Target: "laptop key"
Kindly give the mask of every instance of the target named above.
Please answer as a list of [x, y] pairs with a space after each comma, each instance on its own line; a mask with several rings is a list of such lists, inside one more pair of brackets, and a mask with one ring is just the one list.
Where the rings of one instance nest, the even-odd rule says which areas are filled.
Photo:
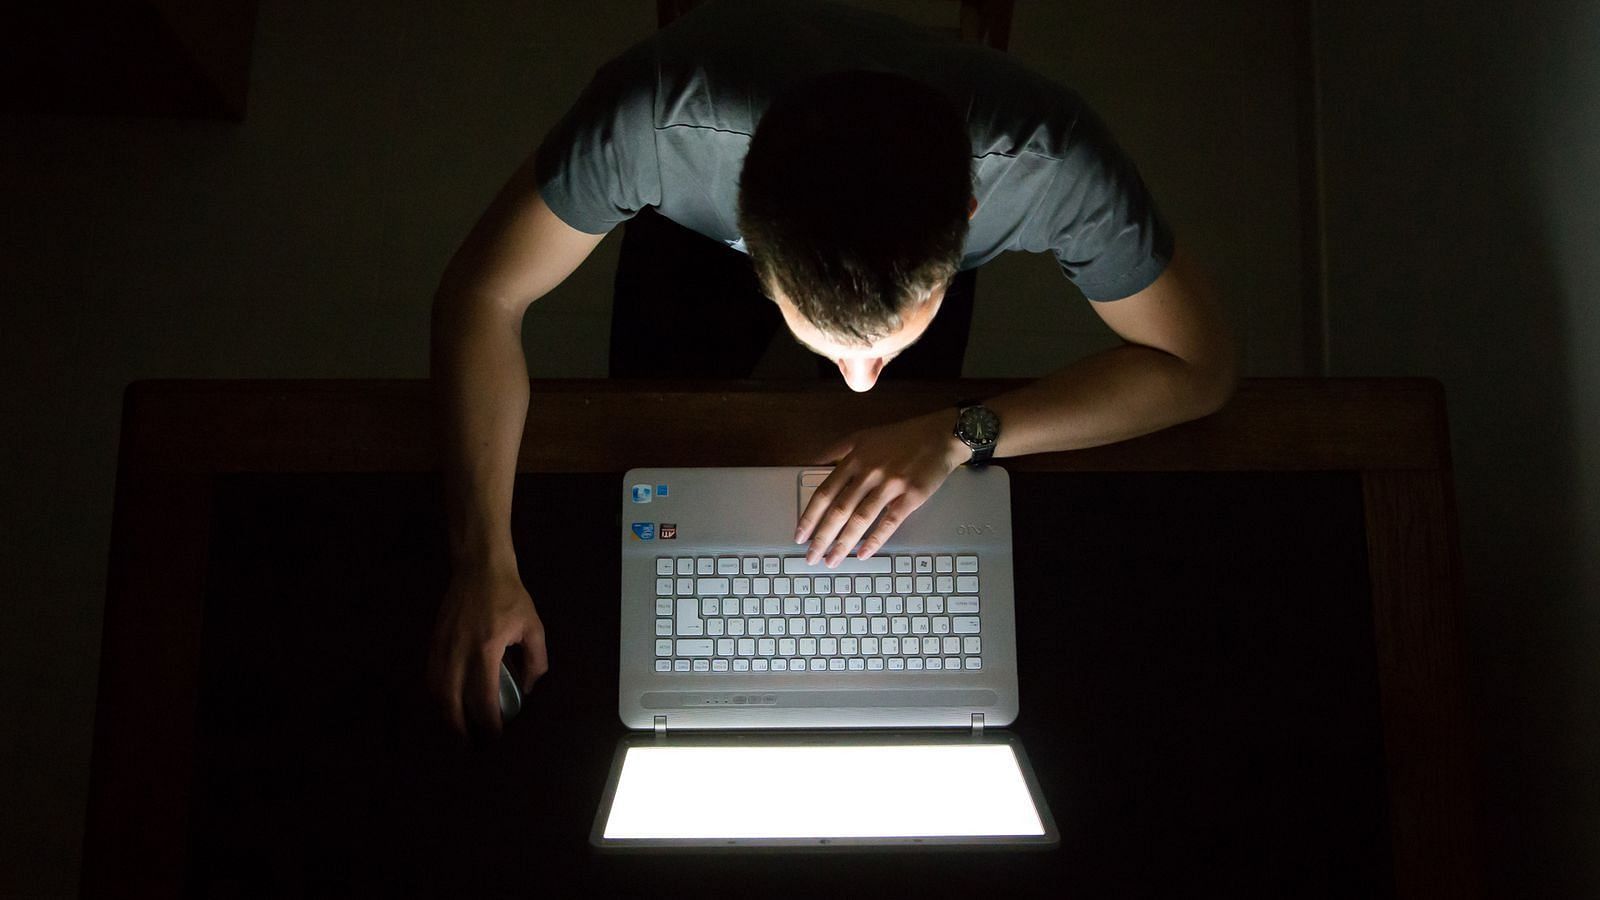
[[977, 573], [979, 569], [978, 557], [974, 555], [958, 555], [956, 558], [956, 572], [959, 574], [970, 574]]
[[708, 657], [712, 655], [713, 647], [713, 641], [709, 639], [679, 639], [676, 643], [676, 657]]
[[864, 560], [848, 555], [832, 570], [821, 564], [808, 565], [804, 556], [792, 556], [783, 558], [783, 574], [788, 575], [815, 575], [819, 574], [832, 575], [883, 575], [892, 574], [892, 562], [889, 557], [877, 556]]
[[973, 634], [977, 634], [980, 630], [979, 626], [980, 618], [977, 616], [957, 616], [952, 619], [952, 624], [953, 632], [958, 635]]
[[701, 635], [703, 631], [703, 620], [699, 617], [698, 601], [692, 598], [680, 598], [677, 602], [676, 633], [680, 635]]
[[979, 598], [975, 596], [951, 596], [946, 602], [946, 610], [952, 614], [977, 614], [980, 610]]

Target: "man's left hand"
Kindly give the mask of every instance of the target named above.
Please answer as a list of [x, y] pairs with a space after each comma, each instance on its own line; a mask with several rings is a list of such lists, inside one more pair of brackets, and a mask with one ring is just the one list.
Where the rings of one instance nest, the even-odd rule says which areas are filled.
[[953, 407], [924, 416], [856, 432], [833, 447], [826, 458], [837, 461], [836, 468], [815, 492], [799, 520], [795, 536], [796, 544], [811, 541], [805, 557], [811, 565], [823, 560], [832, 568], [860, 541], [859, 558], [866, 559], [873, 555], [909, 516], [937, 491], [949, 474], [971, 457], [970, 449], [953, 434], [955, 411]]

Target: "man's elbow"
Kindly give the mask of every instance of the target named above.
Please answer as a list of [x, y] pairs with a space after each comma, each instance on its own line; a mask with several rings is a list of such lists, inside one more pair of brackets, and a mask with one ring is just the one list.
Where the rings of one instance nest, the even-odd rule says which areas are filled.
[[1220, 359], [1206, 364], [1191, 363], [1192, 385], [1193, 419], [1215, 414], [1226, 405], [1235, 393], [1239, 381], [1238, 368], [1230, 352]]

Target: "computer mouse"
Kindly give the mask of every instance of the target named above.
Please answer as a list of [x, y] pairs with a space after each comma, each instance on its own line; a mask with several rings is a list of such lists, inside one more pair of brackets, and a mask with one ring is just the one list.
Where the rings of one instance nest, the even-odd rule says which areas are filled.
[[503, 723], [508, 723], [520, 712], [522, 698], [519, 687], [505, 661], [503, 659], [500, 663], [499, 692], [499, 703]]

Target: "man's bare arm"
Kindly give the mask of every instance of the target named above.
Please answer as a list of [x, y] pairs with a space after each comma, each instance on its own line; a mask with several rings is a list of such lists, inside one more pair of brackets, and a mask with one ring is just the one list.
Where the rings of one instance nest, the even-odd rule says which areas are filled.
[[[1219, 303], [1181, 252], [1152, 285], [1127, 298], [1093, 304], [1097, 312], [1126, 343], [1086, 358], [1024, 387], [984, 401], [999, 415], [1002, 426], [996, 457], [1085, 448], [1131, 438], [1214, 412], [1231, 396], [1236, 380], [1235, 349]], [[808, 558], [835, 564], [859, 544], [858, 555], [874, 554], [909, 515], [931, 497], [947, 476], [971, 456], [967, 447], [953, 435], [954, 410], [943, 411], [855, 433], [826, 455], [839, 461], [837, 488], [818, 490], [797, 525], [796, 542], [809, 542]]]
[[1124, 440], [1213, 413], [1231, 397], [1236, 381], [1236, 350], [1219, 302], [1180, 251], [1155, 283], [1128, 298], [1092, 304], [1100, 316], [1126, 343], [1085, 358], [1027, 386], [985, 401], [1000, 417], [1003, 426], [995, 456], [1012, 456], [1083, 448]]
[[481, 729], [499, 731], [498, 664], [507, 646], [522, 645], [525, 671], [517, 674], [525, 689], [548, 668], [542, 624], [518, 577], [510, 530], [511, 489], [528, 406], [527, 366], [521, 343], [521, 323], [528, 306], [563, 281], [605, 236], [580, 232], [563, 223], [541, 199], [527, 165], [499, 193], [449, 264], [433, 303], [431, 363], [445, 486], [445, 500], [453, 568], [451, 587], [442, 605], [429, 666], [429, 685], [451, 725], [464, 732], [468, 717]]

